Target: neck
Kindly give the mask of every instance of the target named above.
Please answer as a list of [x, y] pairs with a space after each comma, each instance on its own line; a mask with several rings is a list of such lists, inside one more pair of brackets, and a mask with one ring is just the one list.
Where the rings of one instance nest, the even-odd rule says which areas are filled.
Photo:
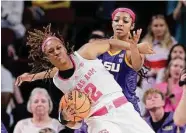
[[114, 35], [114, 39], [117, 39], [125, 41], [126, 40], [128, 36], [127, 35], [123, 36], [118, 36]]
[[179, 79], [174, 78], [172, 79], [173, 83], [174, 84], [178, 84], [179, 83]]
[[70, 59], [66, 60], [68, 61], [62, 64], [64, 65], [61, 65], [57, 68], [60, 68], [58, 69], [62, 71], [67, 70], [74, 67], [72, 60], [71, 61], [70, 57], [67, 57]]
[[156, 36], [155, 35], [154, 40], [161, 41], [163, 40], [163, 36]]
[[32, 122], [37, 125], [39, 126], [40, 124], [44, 124], [49, 122], [50, 120], [50, 118], [48, 114], [44, 115], [38, 115], [40, 116], [36, 115], [33, 115]]
[[149, 111], [152, 118], [153, 123], [154, 122], [157, 122], [161, 120], [163, 117], [165, 113], [163, 108], [161, 107], [162, 108], [157, 108]]

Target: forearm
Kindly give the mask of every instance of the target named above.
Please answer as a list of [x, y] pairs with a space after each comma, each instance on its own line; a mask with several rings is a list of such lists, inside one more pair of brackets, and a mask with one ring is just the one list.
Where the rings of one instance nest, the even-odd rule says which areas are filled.
[[182, 4], [181, 2], [178, 2], [178, 4], [174, 11], [173, 12], [173, 19], [176, 20], [180, 17]]
[[[111, 40], [109, 41], [111, 46], [111, 48], [115, 48], [125, 50], [130, 50], [130, 43], [125, 41], [117, 40], [113, 39], [109, 39]], [[139, 53], [144, 54], [150, 53], [149, 52], [149, 50], [150, 46], [148, 47], [147, 45], [151, 45], [149, 43], [145, 42], [137, 44], [137, 48], [139, 52]]]
[[118, 40], [114, 39], [109, 39], [110, 48], [115, 48], [123, 50], [129, 50], [130, 48], [130, 43], [129, 43], [125, 41]]
[[47, 71], [44, 71], [39, 73], [33, 74], [33, 78], [32, 81], [42, 79], [49, 78], [53, 78], [55, 74], [58, 70], [59, 69], [55, 67], [53, 68], [50, 70], [49, 70], [48, 74]]
[[14, 94], [15, 100], [16, 100], [18, 104], [22, 104], [24, 101], [21, 93], [19, 88], [16, 86], [14, 86]]
[[185, 86], [184, 84], [182, 97], [175, 111], [174, 116], [174, 121], [176, 125], [181, 126], [182, 126], [186, 124], [186, 114], [185, 116], [186, 108], [186, 84]]
[[143, 63], [143, 61], [138, 49], [137, 50], [137, 46], [132, 46], [130, 47], [131, 55], [131, 62], [133, 69], [137, 71], [140, 70]]

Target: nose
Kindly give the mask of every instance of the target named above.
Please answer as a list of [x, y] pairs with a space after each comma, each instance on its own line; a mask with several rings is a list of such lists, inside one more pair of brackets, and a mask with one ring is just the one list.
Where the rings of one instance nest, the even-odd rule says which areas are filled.
[[55, 50], [55, 55], [58, 56], [60, 52], [60, 50]]
[[121, 26], [123, 25], [123, 21], [121, 20], [119, 20], [118, 25], [122, 25]]

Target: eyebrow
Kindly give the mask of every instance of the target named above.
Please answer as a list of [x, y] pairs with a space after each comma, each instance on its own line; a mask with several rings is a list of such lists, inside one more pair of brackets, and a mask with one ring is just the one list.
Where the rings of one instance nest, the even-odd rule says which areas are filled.
[[[128, 16], [123, 16], [123, 18], [132, 18], [130, 16], [126, 17]], [[115, 16], [116, 18], [120, 18], [120, 16]]]

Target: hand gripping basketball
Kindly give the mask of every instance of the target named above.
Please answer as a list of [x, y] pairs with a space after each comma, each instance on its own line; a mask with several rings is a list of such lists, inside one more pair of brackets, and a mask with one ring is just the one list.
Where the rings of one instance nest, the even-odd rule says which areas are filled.
[[86, 95], [86, 94], [83, 93], [79, 91], [75, 90], [71, 91], [71, 92], [66, 94], [61, 98], [59, 111], [61, 111], [64, 119], [68, 121], [73, 121], [75, 122], [83, 120], [84, 118], [88, 116], [91, 108], [91, 103], [89, 99]]

